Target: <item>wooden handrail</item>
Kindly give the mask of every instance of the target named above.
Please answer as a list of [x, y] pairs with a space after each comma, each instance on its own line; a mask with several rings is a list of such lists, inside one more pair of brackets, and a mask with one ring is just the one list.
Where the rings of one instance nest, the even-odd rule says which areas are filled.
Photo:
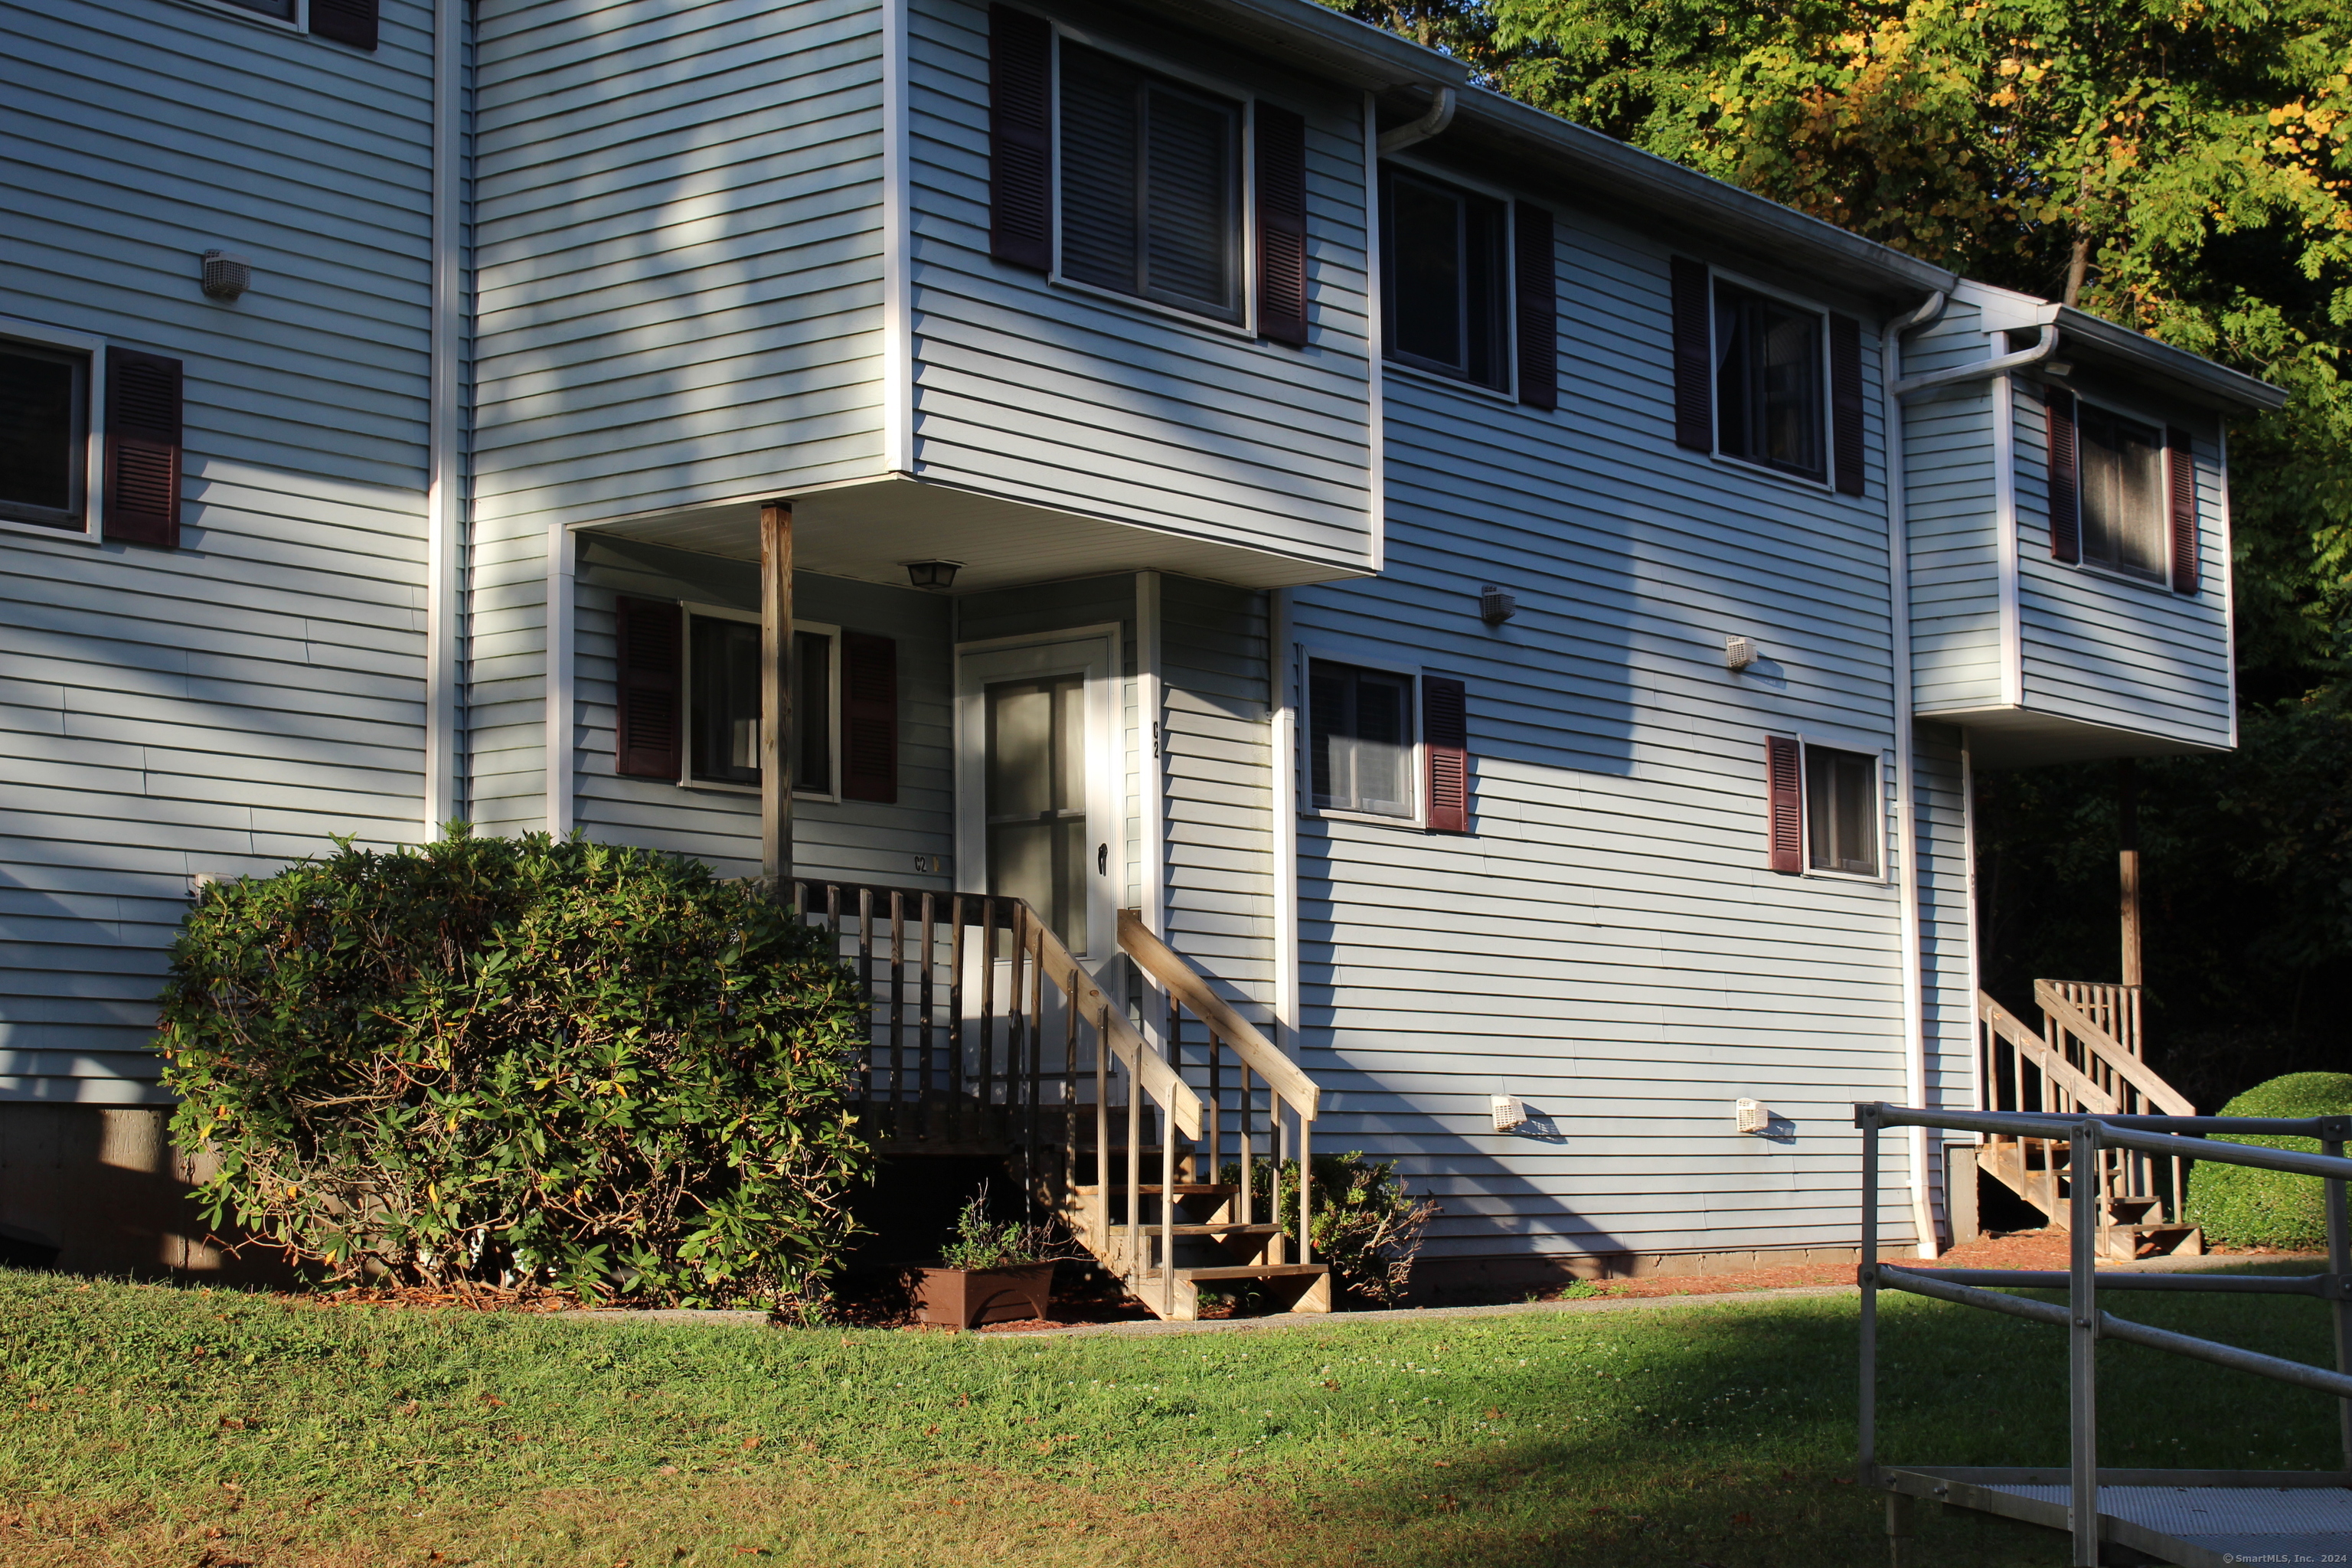
[[1217, 994], [1184, 958], [1150, 931], [1135, 910], [1121, 910], [1118, 921], [1119, 945], [1143, 970], [1201, 1018], [1207, 1022], [1256, 1075], [1293, 1107], [1303, 1120], [1312, 1121], [1318, 1115], [1320, 1088]]
[[2195, 1115], [2193, 1106], [2096, 1022], [2063, 996], [2046, 980], [2035, 981], [2035, 1003], [2068, 1032], [2084, 1040], [2099, 1059], [2138, 1089], [2162, 1114], [2179, 1116]]
[[2118, 1108], [2111, 1096], [2050, 1048], [2046, 1041], [1988, 994], [1979, 992], [1979, 1016], [2001, 1037], [2021, 1051], [2053, 1085], [2065, 1090], [2085, 1110], [2097, 1113], [2114, 1114]]
[[1098, 1026], [1108, 1046], [1138, 1082], [1169, 1112], [1178, 1130], [1189, 1138], [1198, 1139], [1202, 1133], [1203, 1104], [1198, 1094], [1158, 1052], [1149, 1047], [1127, 1020], [1123, 1006], [1113, 1003], [1077, 963], [1048, 925], [1032, 910], [1028, 914], [1037, 934], [1041, 961], [1047, 973], [1076, 1005], [1084, 1003], [1083, 1019]]

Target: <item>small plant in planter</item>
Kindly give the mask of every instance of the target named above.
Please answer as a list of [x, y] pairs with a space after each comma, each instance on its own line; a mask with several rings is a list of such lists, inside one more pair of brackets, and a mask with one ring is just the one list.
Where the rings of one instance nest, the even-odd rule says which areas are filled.
[[1056, 1226], [992, 1221], [985, 1187], [961, 1210], [954, 1237], [941, 1250], [940, 1266], [914, 1269], [913, 1294], [919, 1322], [966, 1330], [982, 1323], [1045, 1318], [1056, 1262], [1079, 1256]]

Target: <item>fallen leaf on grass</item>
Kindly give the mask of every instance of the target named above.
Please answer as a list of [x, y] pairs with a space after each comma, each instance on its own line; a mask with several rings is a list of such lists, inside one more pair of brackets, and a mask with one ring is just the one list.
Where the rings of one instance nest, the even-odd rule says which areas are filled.
[[1741, 1511], [1734, 1514], [1731, 1519], [1731, 1522], [1736, 1525], [1749, 1525], [1755, 1521], [1752, 1513], [1746, 1511]]
[[1452, 1468], [1452, 1462], [1440, 1459], [1432, 1461], [1434, 1466], [1438, 1468]]
[[1340, 1384], [1337, 1381], [1327, 1379], [1323, 1381], [1322, 1385], [1326, 1390], [1336, 1391], [1340, 1388]]
[[740, 1445], [741, 1449], [748, 1452], [758, 1447], [763, 1439], [757, 1434], [745, 1438]]
[[478, 1403], [489, 1406], [504, 1406], [507, 1402], [498, 1396], [486, 1393], [477, 1395]]

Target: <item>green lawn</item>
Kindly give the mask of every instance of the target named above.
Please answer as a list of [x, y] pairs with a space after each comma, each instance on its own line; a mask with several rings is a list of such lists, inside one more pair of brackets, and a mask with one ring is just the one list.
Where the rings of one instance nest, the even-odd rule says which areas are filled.
[[[867, 1331], [674, 1328], [295, 1303], [257, 1296], [0, 1272], [0, 1563], [221, 1567], [291, 1563], [704, 1564], [755, 1558], [813, 1563], [1610, 1564], [1879, 1564], [1879, 1502], [1852, 1484], [1854, 1300], [1720, 1300], [1668, 1310], [1286, 1328], [1264, 1332], [1043, 1340]], [[1913, 1299], [1886, 1299], [1887, 1458], [1969, 1463], [2064, 1461], [2061, 1334]], [[2109, 1463], [2318, 1468], [2336, 1462], [2331, 1402], [2119, 1345], [2103, 1352]], [[2109, 1302], [2126, 1314], [2315, 1361], [2332, 1353], [2318, 1302], [2142, 1297]], [[2015, 1524], [1923, 1511], [1925, 1562], [1970, 1564], [2063, 1563], [2061, 1539]]]

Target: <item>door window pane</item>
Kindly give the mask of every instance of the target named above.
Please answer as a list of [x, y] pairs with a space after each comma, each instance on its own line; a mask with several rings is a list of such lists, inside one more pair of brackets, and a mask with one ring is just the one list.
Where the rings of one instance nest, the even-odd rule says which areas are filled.
[[0, 517], [61, 527], [81, 528], [85, 463], [86, 360], [79, 356], [12, 343], [0, 346]]
[[1497, 201], [1392, 170], [1384, 175], [1385, 283], [1389, 321], [1389, 353], [1401, 362], [1501, 390], [1508, 378], [1503, 317], [1507, 293], [1502, 272], [1505, 212]]
[[[761, 782], [760, 756], [762, 697], [761, 679], [761, 630], [759, 624], [711, 616], [694, 616], [689, 641], [691, 701], [689, 767], [696, 781], [756, 785]], [[798, 632], [795, 637], [796, 671], [794, 721], [796, 739], [795, 793], [834, 794], [832, 719], [832, 638], [824, 633]]]
[[1722, 453], [1819, 480], [1826, 478], [1822, 318], [1818, 314], [1718, 281], [1714, 285], [1718, 440]]
[[2084, 554], [2086, 561], [2151, 579], [2163, 580], [2168, 565], [2168, 521], [2162, 487], [2162, 437], [2158, 430], [2087, 405], [2078, 405], [2078, 453]]
[[1075, 674], [991, 684], [983, 690], [986, 722], [984, 780], [989, 892], [1026, 900], [1075, 954], [1087, 952], [1087, 838], [1084, 677]]
[[1815, 869], [1870, 876], [1879, 875], [1877, 782], [1880, 763], [1876, 756], [1807, 745], [1805, 786], [1811, 866]]
[[1067, 278], [1232, 321], [1242, 319], [1240, 106], [1156, 78], [1110, 56], [1065, 41], [1060, 55], [1061, 273]]
[[1316, 806], [1398, 816], [1412, 816], [1411, 770], [1413, 740], [1411, 722], [1412, 679], [1407, 677], [1318, 659], [1311, 662], [1309, 682], [1310, 777]]

